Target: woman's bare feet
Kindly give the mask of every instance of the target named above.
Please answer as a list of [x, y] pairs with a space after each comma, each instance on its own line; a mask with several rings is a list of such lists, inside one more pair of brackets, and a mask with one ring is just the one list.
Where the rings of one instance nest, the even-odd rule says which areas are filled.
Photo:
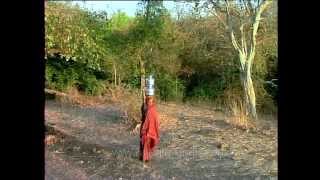
[[148, 164], [149, 161], [144, 161], [143, 164], [143, 168], [150, 168], [150, 166]]

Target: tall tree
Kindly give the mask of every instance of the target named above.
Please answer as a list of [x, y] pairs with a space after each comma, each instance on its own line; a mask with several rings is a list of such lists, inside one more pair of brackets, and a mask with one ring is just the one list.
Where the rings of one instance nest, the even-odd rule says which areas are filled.
[[89, 12], [82, 10], [78, 7], [69, 4], [58, 2], [49, 2], [46, 4], [45, 19], [45, 55], [48, 56], [56, 54], [60, 54], [68, 60], [72, 58], [75, 61], [86, 64], [87, 66], [91, 68], [100, 70], [103, 63], [107, 58], [107, 54], [105, 48], [101, 45], [100, 36], [98, 32], [99, 27], [97, 26], [98, 22]]
[[137, 49], [140, 68], [140, 83], [141, 93], [144, 101], [145, 82], [146, 66], [146, 61], [148, 61], [148, 59], [146, 59], [141, 55], [146, 51], [152, 52], [152, 47], [155, 42], [161, 37], [162, 28], [163, 26], [163, 15], [165, 11], [162, 0], [154, 1], [156, 0], [143, 0], [140, 2], [141, 10], [137, 12], [138, 24], [138, 32], [141, 35], [137, 37], [140, 38], [140, 47]]
[[256, 38], [260, 23], [262, 14], [272, 2], [272, 0], [242, 0], [232, 1], [226, 0], [222, 1], [216, 0], [208, 0], [206, 4], [212, 11], [212, 12], [216, 17], [223, 25], [226, 29], [229, 35], [232, 44], [235, 50], [237, 51], [239, 59], [240, 78], [244, 91], [244, 96], [247, 109], [250, 116], [257, 119], [256, 104], [256, 100], [254, 88], [251, 76], [252, 66], [256, 51], [256, 46], [257, 42]]
[[118, 11], [117, 13], [113, 14], [109, 21], [107, 22], [106, 26], [106, 30], [103, 38], [105, 42], [106, 48], [111, 52], [109, 53], [113, 55], [111, 58], [111, 62], [110, 66], [112, 66], [113, 78], [114, 84], [115, 86], [120, 85], [121, 81], [121, 75], [125, 75], [121, 68], [124, 64], [129, 63], [126, 54], [126, 50], [128, 49], [127, 44], [128, 46], [128, 30], [133, 20], [133, 19], [128, 16], [125, 12]]

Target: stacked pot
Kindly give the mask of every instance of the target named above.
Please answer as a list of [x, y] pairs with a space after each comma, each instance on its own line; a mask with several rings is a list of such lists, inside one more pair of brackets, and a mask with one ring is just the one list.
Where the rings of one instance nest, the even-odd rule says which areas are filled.
[[152, 75], [150, 75], [146, 80], [146, 95], [149, 96], [154, 96], [154, 79]]

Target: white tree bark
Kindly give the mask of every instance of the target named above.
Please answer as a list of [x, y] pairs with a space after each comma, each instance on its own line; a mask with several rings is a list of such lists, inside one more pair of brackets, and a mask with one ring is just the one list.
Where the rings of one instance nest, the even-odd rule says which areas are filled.
[[256, 105], [256, 100], [254, 88], [252, 79], [251, 78], [251, 73], [247, 71], [240, 71], [240, 77], [244, 91], [244, 95], [246, 106], [247, 115], [248, 115], [254, 118], [257, 118]]
[[[119, 72], [118, 75], [118, 85], [121, 85], [121, 77]], [[120, 71], [121, 73], [121, 70]]]
[[[228, 31], [230, 36], [231, 42], [234, 48], [238, 53], [240, 64], [240, 77], [241, 83], [243, 87], [246, 106], [247, 111], [252, 118], [257, 119], [256, 104], [256, 100], [254, 88], [251, 76], [251, 71], [256, 49], [256, 37], [260, 21], [262, 12], [273, 2], [270, 0], [265, 0], [255, 8], [253, 6], [251, 1], [241, 1], [242, 4], [247, 14], [251, 14], [251, 22], [248, 22], [252, 30], [250, 37], [250, 48], [248, 51], [247, 40], [245, 34], [244, 28], [245, 26], [245, 22], [240, 24], [239, 28], [240, 32], [240, 45], [237, 41], [234, 30], [233, 26], [232, 26], [230, 9], [231, 7], [229, 1], [225, 0], [226, 9], [225, 10], [225, 14], [226, 16], [225, 21], [220, 16], [217, 11], [219, 7], [215, 9], [214, 13], [216, 16], [223, 24]], [[213, 2], [214, 6], [219, 5]]]
[[114, 86], [118, 85], [117, 84], [117, 71], [115, 63], [113, 63], [114, 77]]
[[[250, 115], [254, 118], [256, 119], [257, 118], [256, 105], [256, 100], [254, 88], [251, 76], [251, 72], [253, 61], [255, 56], [256, 48], [256, 37], [260, 22], [262, 12], [273, 2], [269, 0], [265, 0], [265, 1], [261, 3], [258, 7], [256, 11], [256, 13], [253, 17], [252, 34], [250, 51], [246, 58], [247, 58], [245, 65], [245, 75], [243, 80], [243, 85], [245, 92], [246, 105]], [[242, 40], [245, 41], [245, 36], [244, 33], [241, 37]], [[242, 50], [245, 51], [246, 49], [246, 44], [245, 42]]]

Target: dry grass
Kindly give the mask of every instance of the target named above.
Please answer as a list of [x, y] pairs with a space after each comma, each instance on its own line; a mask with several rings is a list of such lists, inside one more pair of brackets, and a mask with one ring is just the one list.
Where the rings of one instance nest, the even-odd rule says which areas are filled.
[[[106, 104], [106, 103], [113, 104], [120, 108], [122, 118], [129, 128], [133, 133], [138, 133], [139, 127], [140, 122], [141, 124], [141, 111], [142, 99], [140, 95], [140, 91], [137, 89], [131, 89], [127, 87], [119, 86], [112, 86], [106, 90], [103, 96], [88, 96], [78, 91], [77, 89], [73, 88], [69, 90], [65, 93], [57, 92], [56, 96], [60, 101], [69, 103], [77, 105], [83, 107], [95, 107]], [[177, 124], [177, 118], [174, 116], [164, 111], [159, 112], [160, 124], [161, 129], [164, 130], [174, 129]], [[161, 110], [160, 105], [162, 108], [160, 101], [156, 104], [158, 104], [160, 110]], [[164, 105], [167, 106], [168, 104]]]
[[121, 86], [115, 86], [117, 87], [110, 88], [108, 89], [110, 97], [111, 102], [117, 104], [120, 108], [123, 113], [123, 117], [126, 123], [130, 125], [130, 129], [136, 128], [137, 124], [141, 123], [141, 107], [142, 103], [141, 99], [142, 99], [139, 95], [139, 90], [135, 90], [126, 88]]
[[139, 95], [139, 90], [136, 90], [125, 87], [124, 87], [120, 85], [118, 86], [113, 86], [107, 89], [104, 96], [87, 96], [83, 94], [80, 94], [77, 90], [73, 89], [68, 92], [68, 94], [72, 95], [72, 98], [67, 98], [68, 101], [73, 101], [71, 102], [82, 106], [97, 106], [102, 105], [106, 103], [116, 104], [119, 107], [123, 114], [122, 115], [123, 120], [124, 118], [124, 122], [130, 126], [130, 129], [133, 129], [138, 124], [141, 122], [141, 98]]
[[45, 138], [45, 144], [48, 145], [52, 145], [56, 143], [57, 141], [57, 140], [56, 136], [52, 135], [47, 135]]
[[60, 101], [75, 104], [84, 107], [96, 106], [104, 104], [106, 101], [107, 100], [106, 97], [100, 96], [89, 96], [79, 92], [76, 88], [70, 88], [65, 94], [67, 95], [65, 96], [57, 96]]
[[134, 90], [121, 86], [107, 88], [103, 96], [89, 96], [84, 94], [80, 92], [75, 88], [70, 88], [67, 92], [63, 93], [55, 90], [50, 90], [50, 93], [54, 93], [59, 101], [66, 103], [69, 103], [83, 107], [93, 107], [102, 106], [107, 103], [112, 104], [116, 104], [120, 109], [123, 113], [122, 117], [125, 121], [125, 123], [129, 125], [131, 130], [132, 129], [141, 122], [141, 98], [138, 90]]
[[242, 90], [239, 88], [230, 88], [226, 90], [225, 91], [222, 99], [222, 101], [224, 105], [224, 109], [227, 110], [226, 113], [229, 116], [226, 121], [228, 123], [234, 127], [240, 129], [244, 130], [257, 129], [254, 127], [256, 127], [253, 120], [249, 117], [248, 112], [243, 99], [242, 94]]
[[251, 129], [255, 129], [255, 125], [248, 115], [246, 107], [241, 99], [237, 98], [238, 99], [228, 100], [228, 104], [227, 106], [229, 110], [230, 119], [229, 117], [227, 121], [227, 122], [233, 126], [240, 129], [247, 130]]
[[177, 124], [178, 118], [171, 115], [166, 114], [162, 113], [159, 113], [160, 125], [160, 129], [165, 131], [166, 130], [172, 130], [176, 128], [177, 126]]

